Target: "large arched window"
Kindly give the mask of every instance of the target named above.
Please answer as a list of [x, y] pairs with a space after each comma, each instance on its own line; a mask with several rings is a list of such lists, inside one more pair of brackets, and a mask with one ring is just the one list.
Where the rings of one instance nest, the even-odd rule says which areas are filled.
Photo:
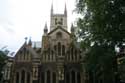
[[60, 57], [61, 53], [61, 43], [59, 41], [58, 46], [58, 54]]
[[21, 79], [21, 83], [25, 83], [25, 71], [23, 70], [22, 69], [21, 76], [22, 74]]
[[50, 83], [50, 71], [48, 69], [47, 74], [47, 83]]
[[19, 83], [19, 72], [16, 72], [16, 83]]

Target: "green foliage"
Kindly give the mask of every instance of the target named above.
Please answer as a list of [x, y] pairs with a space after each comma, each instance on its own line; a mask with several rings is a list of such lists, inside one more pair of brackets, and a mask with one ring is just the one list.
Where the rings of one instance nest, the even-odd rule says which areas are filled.
[[[77, 12], [83, 16], [84, 17], [79, 18], [77, 25], [79, 29], [79, 30], [78, 34], [81, 40], [81, 47], [84, 49], [88, 50], [88, 51], [85, 58], [86, 62], [86, 69], [89, 71], [95, 71], [93, 70], [99, 68], [97, 67], [103, 68], [103, 71], [104, 75], [111, 76], [107, 74], [110, 72], [108, 71], [114, 72], [111, 70], [113, 70], [116, 53], [115, 52], [115, 48], [116, 46], [120, 47], [125, 41], [125, 0], [77, 0], [77, 4], [76, 7]], [[110, 81], [104, 81], [107, 83]]]
[[2, 77], [2, 71], [5, 64], [5, 61], [7, 58], [6, 54], [2, 51], [0, 51], [0, 81]]
[[124, 40], [125, 42], [125, 18], [125, 13], [123, 9], [122, 9], [125, 5], [125, 1], [123, 0], [78, 0], [77, 3], [77, 10], [80, 14], [84, 15], [82, 19], [81, 17], [78, 21], [78, 26], [80, 29], [80, 37], [81, 37], [86, 41], [96, 42], [101, 43], [106, 43], [104, 42], [119, 44], [119, 43], [123, 43]]

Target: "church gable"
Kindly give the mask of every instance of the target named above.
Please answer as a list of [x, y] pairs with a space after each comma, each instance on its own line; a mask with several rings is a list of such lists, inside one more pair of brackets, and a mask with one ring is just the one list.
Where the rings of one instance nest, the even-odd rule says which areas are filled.
[[65, 39], [69, 39], [71, 34], [69, 32], [62, 28], [57, 28], [55, 29], [49, 33], [48, 34], [51, 38], [52, 39], [56, 39], [60, 38]]

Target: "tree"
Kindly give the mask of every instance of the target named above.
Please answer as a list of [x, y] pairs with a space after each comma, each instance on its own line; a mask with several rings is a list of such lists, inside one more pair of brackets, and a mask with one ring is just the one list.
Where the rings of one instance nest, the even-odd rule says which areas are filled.
[[[98, 66], [99, 64], [99, 67], [103, 68], [104, 77], [109, 76], [108, 74], [110, 70], [110, 74], [112, 71], [116, 69], [112, 69], [117, 67], [114, 65], [116, 55], [115, 52], [115, 47], [122, 47], [122, 46], [125, 41], [125, 18], [124, 20], [125, 14], [125, 1], [123, 0], [77, 0], [77, 2], [76, 9], [78, 13], [82, 15], [82, 17], [78, 19], [77, 25], [79, 29], [79, 33], [78, 33], [81, 40], [81, 44], [82, 48], [87, 49], [88, 51], [85, 58], [86, 60], [86, 67], [89, 71], [93, 71], [93, 67], [95, 70]], [[105, 83], [111, 83], [108, 78], [106, 78]], [[107, 64], [107, 59], [110, 62], [108, 63]]]
[[0, 82], [2, 78], [2, 71], [5, 64], [5, 60], [7, 59], [7, 55], [2, 51], [0, 51]]

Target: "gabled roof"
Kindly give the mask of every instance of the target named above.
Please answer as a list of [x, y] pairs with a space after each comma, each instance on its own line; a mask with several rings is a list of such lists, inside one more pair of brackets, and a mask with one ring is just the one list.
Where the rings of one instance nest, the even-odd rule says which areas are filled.
[[39, 56], [38, 55], [33, 48], [27, 45], [26, 44], [25, 42], [17, 52], [15, 56], [21, 51], [25, 48], [26, 48], [27, 52], [28, 50], [30, 54], [31, 54], [33, 58], [38, 58]]
[[49, 32], [48, 35], [49, 35], [59, 29], [60, 29], [67, 33], [67, 34], [71, 35], [68, 31], [61, 27], [57, 27], [59, 28], [56, 28]]

